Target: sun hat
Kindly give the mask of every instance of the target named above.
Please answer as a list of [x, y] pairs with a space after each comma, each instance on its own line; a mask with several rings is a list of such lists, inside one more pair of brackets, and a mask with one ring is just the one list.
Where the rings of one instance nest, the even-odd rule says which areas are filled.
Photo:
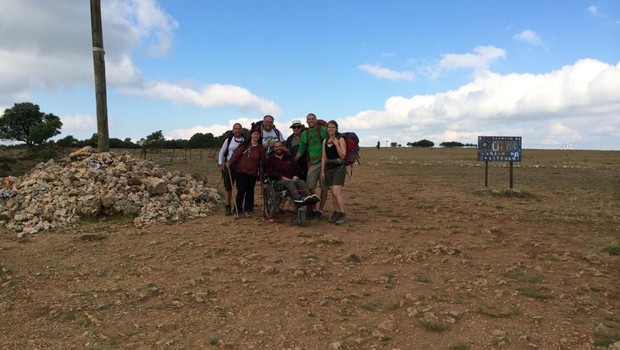
[[296, 126], [302, 126], [303, 128], [303, 123], [299, 120], [295, 119], [297, 120], [293, 120], [291, 125], [290, 128], [292, 128]]

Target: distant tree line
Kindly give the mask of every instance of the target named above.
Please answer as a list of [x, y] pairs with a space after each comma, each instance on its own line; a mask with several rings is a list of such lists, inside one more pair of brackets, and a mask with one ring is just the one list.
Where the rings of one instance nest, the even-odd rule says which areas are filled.
[[[165, 140], [162, 130], [158, 130], [134, 143], [130, 137], [123, 140], [116, 138], [109, 138], [110, 148], [118, 148], [135, 149], [139, 148], [160, 149], [193, 149], [219, 147], [228, 136], [230, 130], [219, 136], [215, 136], [211, 133], [197, 133], [191, 136], [189, 140], [183, 139], [179, 139]], [[97, 134], [93, 134], [91, 138], [86, 140], [78, 140], [70, 135], [56, 141], [49, 141], [50, 143], [55, 144], [61, 147], [81, 147], [88, 146], [97, 147], [98, 138]]]
[[[477, 147], [477, 145], [469, 143], [463, 143], [455, 141], [450, 141], [448, 142], [441, 142], [438, 146], [445, 148], [452, 148], [473, 147]], [[425, 139], [413, 142], [409, 142], [405, 145], [412, 147], [421, 148], [431, 148], [435, 146], [435, 142]], [[393, 142], [389, 145], [392, 147], [401, 147], [403, 146], [395, 142]]]
[[[53, 114], [48, 114], [41, 111], [38, 105], [28, 102], [16, 103], [12, 108], [6, 109], [0, 118], [0, 140], [23, 141], [29, 147], [37, 145], [56, 145], [60, 147], [81, 147], [88, 146], [97, 147], [98, 137], [96, 133], [86, 140], [79, 140], [70, 135], [55, 141], [49, 139], [60, 134], [62, 123], [59, 118]], [[162, 131], [158, 130], [135, 142], [130, 138], [121, 139], [115, 138], [109, 138], [110, 148], [120, 148], [183, 149], [188, 148], [193, 149], [219, 147], [229, 135], [230, 130], [219, 136], [215, 136], [211, 133], [197, 133], [191, 136], [189, 140], [182, 139], [166, 140]], [[248, 129], [243, 129], [245, 135], [249, 133]]]

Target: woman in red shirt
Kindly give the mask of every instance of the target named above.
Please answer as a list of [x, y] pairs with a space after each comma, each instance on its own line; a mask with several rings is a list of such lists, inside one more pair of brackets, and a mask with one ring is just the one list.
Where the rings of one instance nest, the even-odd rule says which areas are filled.
[[243, 211], [246, 218], [251, 217], [254, 209], [254, 193], [255, 186], [259, 173], [260, 162], [264, 159], [266, 149], [260, 142], [260, 129], [256, 128], [251, 130], [250, 137], [243, 145], [239, 146], [231, 158], [226, 164], [236, 171], [236, 185], [237, 189], [236, 202], [236, 210], [234, 218], [239, 218], [240, 211]]

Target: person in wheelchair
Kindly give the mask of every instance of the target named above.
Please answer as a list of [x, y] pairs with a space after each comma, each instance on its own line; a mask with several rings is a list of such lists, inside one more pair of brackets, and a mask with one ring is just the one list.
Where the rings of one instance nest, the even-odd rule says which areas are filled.
[[307, 185], [304, 180], [300, 179], [297, 174], [299, 174], [297, 164], [287, 151], [281, 141], [277, 141], [272, 144], [274, 152], [266, 159], [265, 168], [267, 177], [275, 182], [276, 186], [282, 187], [287, 189], [291, 198], [295, 203], [302, 204], [315, 204], [321, 200], [318, 196], [310, 192]]

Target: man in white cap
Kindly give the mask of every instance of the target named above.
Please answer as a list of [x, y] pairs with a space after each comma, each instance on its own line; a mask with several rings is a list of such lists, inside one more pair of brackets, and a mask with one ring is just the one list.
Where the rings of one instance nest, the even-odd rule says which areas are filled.
[[[293, 133], [287, 139], [285, 143], [286, 148], [289, 150], [291, 155], [295, 156], [298, 150], [300, 144], [301, 134], [305, 127], [301, 120], [293, 120], [293, 121], [290, 127], [293, 131]], [[307, 170], [308, 169], [307, 158], [302, 157], [297, 160], [297, 165], [299, 169], [299, 178], [301, 179], [306, 180]]]

